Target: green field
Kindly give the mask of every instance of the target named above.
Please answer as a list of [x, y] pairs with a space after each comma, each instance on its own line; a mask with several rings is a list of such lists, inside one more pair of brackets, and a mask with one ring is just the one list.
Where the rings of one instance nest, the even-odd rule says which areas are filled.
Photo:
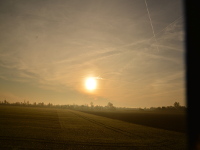
[[160, 150], [164, 149], [173, 150], [182, 150], [187, 149], [187, 135], [184, 133], [160, 129], [131, 123], [86, 113], [72, 110], [51, 108], [28, 107], [12, 106], [0, 106], [0, 149], [11, 149], [15, 150], [20, 149], [56, 149], [60, 150], [69, 149], [87, 149], [96, 150], [103, 149], [101, 150], [114, 149], [147, 150]]

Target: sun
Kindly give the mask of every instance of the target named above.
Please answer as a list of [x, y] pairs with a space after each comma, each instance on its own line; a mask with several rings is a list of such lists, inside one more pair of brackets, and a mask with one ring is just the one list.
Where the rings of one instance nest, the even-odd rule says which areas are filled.
[[95, 89], [96, 89], [97, 83], [95, 79], [96, 78], [90, 77], [86, 79], [85, 84], [86, 89], [91, 91]]

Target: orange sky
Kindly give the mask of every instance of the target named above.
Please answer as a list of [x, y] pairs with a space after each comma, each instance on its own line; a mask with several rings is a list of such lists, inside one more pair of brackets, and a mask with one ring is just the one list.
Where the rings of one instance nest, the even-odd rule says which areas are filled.
[[[107, 105], [108, 102], [112, 102], [114, 106], [129, 107], [150, 107], [167, 106], [172, 105], [176, 101], [182, 105], [186, 105], [185, 96], [185, 68], [184, 17], [182, 4], [181, 0], [174, 1], [170, 0], [158, 1], [160, 0], [147, 0], [148, 8], [148, 12], [144, 1], [138, 0], [99, 0], [95, 1], [89, 0], [63, 1], [59, 0], [55, 1], [20, 1], [2, 0], [0, 7], [0, 72], [0, 101], [5, 99], [10, 102], [21, 101], [40, 102], [58, 104], [90, 104], [91, 101], [96, 105]], [[91, 92], [85, 89], [84, 82], [87, 77], [94, 77], [97, 82], [97, 88]]]

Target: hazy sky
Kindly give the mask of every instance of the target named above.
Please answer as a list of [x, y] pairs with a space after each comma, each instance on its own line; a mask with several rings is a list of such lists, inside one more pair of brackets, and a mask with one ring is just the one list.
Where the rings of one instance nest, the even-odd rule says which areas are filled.
[[[185, 59], [184, 18], [183, 1], [179, 0], [146, 0], [148, 8], [146, 8], [145, 0], [0, 0], [0, 101], [6, 100], [10, 102], [22, 101], [51, 103], [56, 104], [74, 104], [83, 105], [92, 102], [96, 105], [106, 106], [108, 102], [112, 102], [114, 106], [131, 107], [171, 106], [176, 101], [182, 105], [186, 105], [185, 92]], [[89, 92], [84, 85], [86, 77], [95, 77], [97, 81], [97, 88], [93, 92]]]

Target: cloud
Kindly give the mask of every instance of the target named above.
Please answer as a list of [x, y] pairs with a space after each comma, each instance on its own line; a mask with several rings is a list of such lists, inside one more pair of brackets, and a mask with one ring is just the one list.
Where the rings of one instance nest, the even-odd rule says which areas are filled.
[[[163, 78], [159, 80], [158, 77], [173, 75], [183, 69], [183, 37], [184, 33], [183, 26], [183, 18], [179, 18], [172, 22], [170, 22], [175, 17], [159, 18], [154, 27], [156, 36], [157, 44], [153, 38], [152, 31], [145, 8], [145, 2], [125, 3], [121, 1], [100, 2], [98, 6], [95, 2], [84, 1], [79, 3], [71, 1], [67, 1], [63, 3], [57, 1], [52, 3], [42, 2], [36, 2], [16, 3], [16, 9], [4, 10], [0, 16], [0, 20], [5, 22], [1, 26], [2, 29], [0, 38], [2, 39], [0, 46], [0, 79], [9, 80], [20, 82], [25, 82], [45, 90], [50, 90], [62, 93], [68, 91], [83, 94], [84, 92], [83, 82], [86, 77], [90, 75], [96, 78], [99, 82], [99, 93], [94, 96], [99, 96], [103, 95], [110, 98], [123, 99], [123, 94], [130, 92], [130, 98], [136, 96], [136, 92], [143, 93], [144, 86], [149, 87], [167, 84], [171, 80]], [[177, 81], [177, 85], [181, 85], [181, 81]], [[159, 48], [159, 53], [156, 49], [157, 45]], [[14, 7], [9, 5], [10, 9]], [[135, 92], [131, 92], [134, 88]], [[154, 15], [159, 12], [153, 13]]]
[[95, 77], [95, 79], [102, 80], [103, 78], [99, 76], [97, 77]]

